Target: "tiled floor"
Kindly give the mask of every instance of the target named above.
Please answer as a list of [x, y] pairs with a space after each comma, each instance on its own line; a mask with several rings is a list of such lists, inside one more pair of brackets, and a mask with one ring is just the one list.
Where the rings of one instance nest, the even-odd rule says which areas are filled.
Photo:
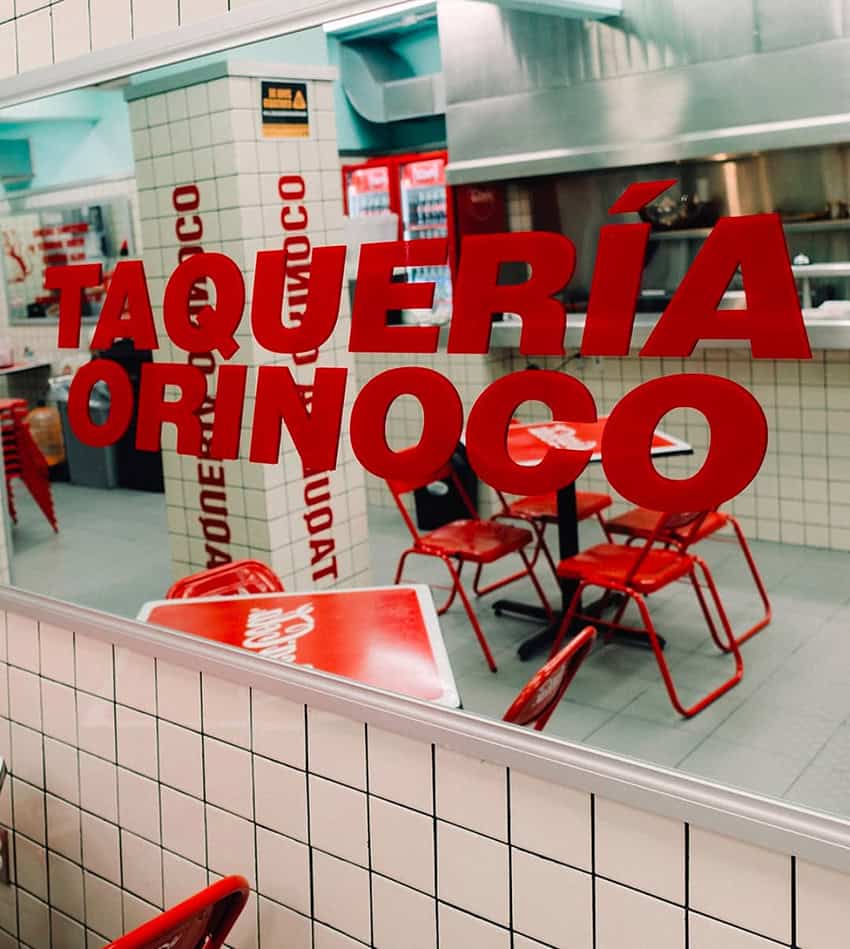
[[60, 532], [56, 535], [25, 489], [18, 482], [15, 496], [19, 524], [12, 529], [12, 580], [19, 587], [128, 617], [135, 617], [144, 601], [162, 598], [172, 582], [169, 563], [165, 494], [119, 490], [105, 490], [81, 487], [59, 482], [52, 485]]
[[[597, 646], [546, 730], [550, 734], [824, 810], [850, 816], [850, 554], [762, 542], [752, 546], [771, 594], [775, 616], [770, 626], [743, 647], [745, 674], [741, 684], [693, 719], [683, 720], [671, 708], [651, 652], [615, 645]], [[61, 531], [56, 537], [23, 490], [18, 496], [20, 523], [13, 531], [15, 583], [22, 587], [125, 616], [135, 616], [144, 601], [161, 598], [169, 585], [164, 495], [87, 489], [56, 483], [54, 490]], [[545, 657], [520, 662], [515, 647], [536, 628], [526, 621], [494, 616], [489, 604], [500, 592], [478, 602], [479, 613], [500, 669], [490, 674], [460, 605], [455, 605], [440, 621], [465, 709], [498, 718]], [[730, 660], [716, 652], [688, 587], [654, 596], [652, 606], [659, 628], [668, 640], [667, 656], [685, 701], [729, 675]], [[760, 606], [734, 545], [707, 541], [701, 548], [722, 590], [734, 626], [748, 626]], [[378, 507], [370, 512], [370, 535], [375, 583], [390, 582], [406, 537], [398, 514]], [[411, 558], [412, 579], [442, 581], [438, 564]], [[526, 580], [510, 588], [509, 596], [533, 602], [534, 594]], [[598, 542], [598, 529], [588, 525], [582, 544]], [[540, 573], [548, 592], [556, 599], [555, 580]]]
[[[745, 669], [743, 682], [696, 717], [685, 721], [672, 709], [651, 652], [620, 645], [598, 645], [550, 722], [546, 733], [794, 802], [847, 816], [850, 812], [850, 554], [757, 541], [752, 546], [772, 599], [773, 623], [742, 647]], [[500, 670], [491, 674], [459, 604], [440, 619], [464, 707], [471, 712], [498, 718], [546, 656], [523, 662], [516, 657], [516, 645], [535, 631], [530, 622], [495, 616], [489, 604], [500, 595], [535, 602], [527, 580], [478, 601], [479, 614]], [[710, 638], [691, 589], [683, 585], [654, 596], [650, 604], [660, 632], [668, 639], [667, 657], [684, 701], [692, 701], [731, 674], [731, 659], [718, 653]], [[745, 629], [757, 617], [760, 605], [736, 545], [706, 541], [699, 550], [712, 567], [734, 628]], [[375, 582], [389, 582], [407, 537], [396, 512], [377, 508], [369, 513]], [[414, 579], [438, 579], [439, 563], [410, 559]], [[582, 545], [600, 542], [598, 528], [583, 525]], [[556, 603], [555, 580], [540, 570], [541, 579]]]

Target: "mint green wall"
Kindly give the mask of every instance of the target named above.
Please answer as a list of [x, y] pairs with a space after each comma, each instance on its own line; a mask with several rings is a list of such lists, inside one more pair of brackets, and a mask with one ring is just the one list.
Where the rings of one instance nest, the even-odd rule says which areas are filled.
[[27, 138], [30, 142], [34, 179], [28, 184], [7, 187], [8, 192], [18, 194], [29, 189], [48, 188], [121, 175], [133, 175], [134, 169], [128, 111], [121, 91], [92, 89], [69, 92], [0, 111], [0, 150], [4, 139]]

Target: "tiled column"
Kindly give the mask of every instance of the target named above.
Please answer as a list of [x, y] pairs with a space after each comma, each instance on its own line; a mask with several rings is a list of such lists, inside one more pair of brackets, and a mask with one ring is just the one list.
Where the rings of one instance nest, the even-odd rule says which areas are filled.
[[[256, 66], [234, 62], [192, 70], [165, 80], [129, 87], [145, 264], [159, 328], [164, 284], [181, 259], [198, 251], [223, 253], [237, 261], [246, 279], [247, 303], [237, 337], [241, 350], [231, 359], [254, 368], [266, 364], [290, 366], [299, 384], [311, 382], [316, 366], [352, 366], [347, 350], [349, 310], [344, 294], [338, 327], [314, 364], [296, 366], [292, 357], [261, 350], [251, 337], [249, 315], [255, 257], [258, 250], [282, 248], [287, 237], [293, 259], [317, 246], [342, 243], [341, 185], [332, 100], [333, 70], [298, 66], [292, 72], [274, 64]], [[347, 416], [356, 386], [351, 373], [337, 470], [323, 478], [304, 479], [299, 456], [284, 432], [280, 465], [261, 465], [247, 461], [256, 373], [250, 372], [240, 459], [218, 463], [176, 454], [173, 431], [164, 432], [163, 453], [172, 559], [175, 577], [185, 575], [225, 559], [256, 558], [268, 563], [291, 589], [366, 583], [369, 573], [364, 479], [349, 447]], [[306, 82], [310, 133], [305, 137], [263, 137], [260, 84], [265, 80]], [[192, 363], [208, 370], [210, 359], [170, 347], [162, 329], [156, 360]], [[288, 221], [302, 220], [301, 205], [308, 212], [303, 227], [283, 230], [283, 205], [293, 205]], [[304, 194], [296, 200], [281, 196], [281, 182], [285, 175], [284, 194]], [[206, 377], [213, 393], [215, 369]]]

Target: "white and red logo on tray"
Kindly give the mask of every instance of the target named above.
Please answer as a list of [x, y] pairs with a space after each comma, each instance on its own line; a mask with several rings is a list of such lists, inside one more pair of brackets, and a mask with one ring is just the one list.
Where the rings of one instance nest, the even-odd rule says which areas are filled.
[[349, 189], [356, 194], [362, 194], [383, 193], [389, 191], [389, 174], [387, 166], [377, 166], [357, 169], [351, 172], [349, 179]]
[[425, 700], [445, 701], [457, 696], [432, 608], [425, 614], [416, 589], [407, 587], [391, 587], [302, 594], [282, 593], [162, 601], [146, 604], [138, 617], [147, 622], [235, 646], [272, 661], [310, 667]]
[[445, 161], [439, 158], [414, 162], [403, 166], [402, 180], [405, 187], [420, 187], [439, 186], [445, 184]]

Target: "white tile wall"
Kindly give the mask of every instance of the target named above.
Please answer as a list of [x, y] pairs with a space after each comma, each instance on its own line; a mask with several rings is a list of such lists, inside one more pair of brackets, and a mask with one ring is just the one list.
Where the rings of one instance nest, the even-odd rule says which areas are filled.
[[[260, 350], [251, 336], [248, 317], [256, 251], [282, 246], [280, 175], [303, 175], [310, 226], [303, 233], [314, 247], [341, 241], [341, 190], [333, 115], [320, 92], [327, 80], [308, 80], [312, 139], [303, 142], [262, 138], [256, 104], [260, 96], [260, 77], [231, 76], [181, 89], [160, 93], [130, 103], [146, 270], [154, 303], [160, 300], [166, 279], [176, 267], [180, 250], [173, 197], [176, 186], [194, 185], [198, 188], [203, 235], [198, 242], [205, 251], [226, 253], [240, 264], [248, 292], [245, 317], [236, 335], [241, 348], [233, 360], [255, 368], [268, 363], [288, 366], [301, 384], [312, 382], [315, 365], [295, 367], [291, 358]], [[247, 461], [253, 399], [249, 389], [240, 459], [224, 463], [226, 525], [230, 535], [216, 546], [229, 558], [252, 557], [270, 564], [289, 588], [368, 583], [369, 558], [366, 531], [366, 499], [362, 471], [343, 436], [336, 470], [328, 474], [332, 526], [310, 538], [305, 520], [308, 508], [300, 459], [285, 436], [279, 465], [259, 465]], [[176, 454], [173, 431], [163, 437], [163, 457], [174, 575], [182, 576], [211, 565], [203, 534], [197, 460]], [[352, 367], [347, 345], [349, 316], [345, 300], [334, 336], [322, 349], [318, 365]], [[154, 356], [159, 359], [185, 361], [188, 355], [165, 345]], [[304, 161], [311, 146], [319, 157], [315, 170], [305, 170]], [[310, 539], [335, 543], [331, 553], [310, 547]], [[337, 576], [318, 575], [330, 566], [335, 557]], [[161, 321], [161, 309], [155, 306], [155, 318]]]
[[[14, 697], [0, 724], [0, 750], [12, 769], [0, 800], [0, 822], [13, 829], [14, 887], [0, 893], [0, 944], [38, 949], [100, 945], [228, 872], [245, 873], [255, 894], [229, 944], [236, 949], [278, 949], [283, 932], [293, 947], [411, 949], [646, 949], [777, 949], [832, 949], [848, 942], [850, 877], [673, 820], [646, 814], [590, 793], [522, 774], [495, 761], [471, 757], [289, 699], [283, 682], [271, 693], [245, 685], [250, 729], [245, 745], [210, 735], [197, 704], [173, 702], [179, 665], [102, 640], [0, 613], [0, 680]], [[138, 741], [140, 755], [116, 766], [111, 747], [83, 751], [81, 725], [51, 737], [45, 729], [70, 693], [80, 723], [93, 703], [107, 705], [117, 734], [126, 714], [153, 721], [152, 738]], [[124, 704], [125, 690], [104, 693], [101, 679], [75, 673], [76, 650], [106, 657], [109, 670], [154, 663], [154, 702], [148, 713]], [[183, 682], [228, 707], [237, 684], [188, 670]], [[458, 798], [457, 785], [465, 784], [469, 799], [482, 801], [483, 818]]]

